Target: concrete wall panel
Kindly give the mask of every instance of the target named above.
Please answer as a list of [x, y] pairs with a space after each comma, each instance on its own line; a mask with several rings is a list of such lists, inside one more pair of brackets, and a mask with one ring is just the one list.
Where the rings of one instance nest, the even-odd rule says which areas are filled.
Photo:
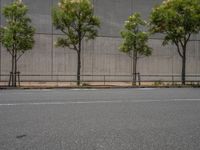
[[[132, 75], [132, 59], [126, 54], [119, 52], [119, 46], [121, 42], [120, 35], [120, 31], [123, 26], [125, 20], [134, 12], [140, 12], [145, 20], [151, 11], [152, 7], [162, 2], [162, 0], [93, 0], [95, 14], [100, 17], [102, 23], [99, 36], [93, 41], [84, 41], [82, 44], [82, 67], [81, 74], [86, 75]], [[56, 75], [76, 75], [77, 65], [77, 56], [76, 52], [67, 48], [57, 48], [53, 45], [58, 36], [62, 36], [60, 31], [58, 31], [52, 28], [51, 17], [51, 10], [53, 5], [57, 4], [58, 0], [23, 0], [29, 6], [29, 16], [31, 17], [33, 24], [36, 28], [37, 33], [35, 37], [36, 42], [33, 50], [27, 52], [19, 61], [19, 71], [23, 74], [32, 74], [49, 75], [49, 77], [22, 77], [25, 79], [30, 80], [75, 80], [76, 76], [69, 76], [57, 77]], [[170, 45], [163, 47], [162, 44], [163, 35], [157, 34], [151, 37], [149, 44], [153, 49], [153, 55], [149, 57], [143, 57], [138, 60], [138, 72], [144, 75], [176, 75], [181, 73], [181, 60], [174, 45]], [[192, 36], [191, 41], [188, 45], [187, 60], [187, 74], [200, 74], [200, 34]], [[0, 58], [0, 74], [7, 74], [10, 72], [11, 64], [11, 58], [5, 49], [1, 49]], [[131, 80], [131, 77], [115, 77], [111, 76], [105, 78], [108, 80]], [[103, 80], [104, 76], [94, 76], [92, 77], [83, 77], [87, 80]], [[161, 80], [166, 79], [170, 80], [172, 78], [154, 77], [143, 77], [143, 79]], [[4, 6], [13, 0], [0, 0], [2, 6]], [[5, 20], [2, 16], [1, 20], [1, 24], [4, 24]]]
[[[52, 69], [51, 65], [52, 63], [52, 54], [51, 45], [52, 41], [51, 36], [38, 34], [40, 35], [38, 35], [35, 36], [35, 44], [34, 48], [26, 53], [25, 54], [19, 61], [19, 69], [22, 74], [33, 74], [47, 75], [51, 75]], [[51, 79], [48, 77], [40, 77], [40, 79]]]
[[46, 33], [51, 34], [52, 32], [52, 28], [51, 13], [52, 5], [53, 1], [51, 0], [24, 0], [24, 3], [28, 5], [29, 9], [29, 15], [32, 20], [32, 23], [35, 28], [37, 33]]
[[[94, 54], [95, 52], [95, 66], [98, 66], [94, 68], [96, 73], [105, 74], [118, 74], [116, 73], [123, 74], [129, 74], [130, 72], [130, 66], [131, 64], [128, 56], [126, 56], [126, 58], [127, 61], [125, 66], [123, 67], [121, 67], [117, 65], [120, 60], [120, 58], [125, 58], [123, 55], [127, 55], [119, 52], [119, 47], [121, 40], [119, 40], [121, 39], [100, 37], [95, 40], [95, 44], [94, 49], [95, 47]], [[99, 62], [97, 61], [96, 60], [97, 59], [99, 59], [99, 56], [103, 57]], [[99, 65], [103, 67], [104, 68], [98, 68]], [[121, 55], [122, 57], [120, 57]], [[104, 57], [103, 56], [104, 54]], [[122, 69], [119, 69], [120, 68]]]
[[135, 12], [139, 12], [144, 19], [148, 19], [149, 15], [152, 10], [153, 7], [162, 3], [163, 0], [147, 0], [149, 1], [145, 0], [133, 0], [133, 11]]
[[[125, 20], [127, 20], [128, 16], [130, 16], [132, 13], [132, 0], [94, 0], [94, 4], [95, 14], [100, 17], [101, 21], [101, 22], [100, 36], [119, 36], [120, 31], [123, 26]], [[124, 11], [119, 11], [122, 10]]]
[[[77, 61], [77, 55], [75, 51], [67, 48], [61, 48], [55, 47], [53, 44], [53, 75], [76, 75]], [[60, 77], [57, 79], [62, 79], [66, 80], [75, 79], [75, 77], [74, 77], [68, 76], [70, 77]], [[57, 39], [58, 36], [56, 34], [54, 37], [54, 44]]]

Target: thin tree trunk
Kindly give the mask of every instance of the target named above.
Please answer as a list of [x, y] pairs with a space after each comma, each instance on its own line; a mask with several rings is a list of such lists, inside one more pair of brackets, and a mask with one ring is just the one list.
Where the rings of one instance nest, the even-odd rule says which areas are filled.
[[[182, 60], [182, 66], [181, 79], [182, 85], [185, 85], [186, 79], [185, 80], [186, 72], [186, 56], [187, 42], [188, 42], [186, 39], [184, 43], [179, 42], [181, 43], [181, 47], [181, 48], [180, 48], [178, 41], [175, 43], [177, 47], [178, 52]], [[191, 35], [189, 35], [188, 40], [190, 36]], [[182, 51], [181, 53], [181, 49], [182, 48]]]
[[79, 50], [77, 52], [77, 86], [80, 86], [80, 79], [81, 65], [81, 39], [79, 42]]
[[14, 69], [15, 65], [14, 60], [14, 51], [12, 51], [12, 61], [11, 74], [11, 85], [13, 88], [14, 84]]
[[15, 65], [14, 70], [14, 87], [18, 86], [17, 85], [17, 53], [15, 51], [14, 61]]
[[185, 85], [185, 81], [186, 69], [186, 49], [184, 46], [183, 51], [182, 64], [182, 85]]
[[135, 86], [137, 81], [137, 52], [133, 52], [133, 65], [132, 63], [133, 67], [133, 69], [132, 67], [133, 70], [132, 75], [133, 73], [133, 77], [132, 86]]

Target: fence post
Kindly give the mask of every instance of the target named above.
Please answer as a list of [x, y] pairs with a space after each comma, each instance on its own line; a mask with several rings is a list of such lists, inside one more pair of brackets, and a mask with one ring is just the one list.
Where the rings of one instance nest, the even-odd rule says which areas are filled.
[[138, 73], [138, 81], [140, 87], [141, 85], [141, 80], [140, 73]]
[[12, 76], [12, 72], [10, 72], [9, 81], [8, 85], [10, 88], [11, 84]]
[[104, 74], [104, 86], [107, 84], [105, 83], [106, 81], [105, 82], [106, 78]]
[[[58, 75], [56, 75], [56, 84], [58, 88], [59, 86], [59, 82]], [[62, 86], [62, 85], [61, 84], [61, 86]]]
[[17, 72], [18, 78], [18, 84], [20, 87], [20, 72]]
[[132, 86], [136, 85], [135, 84], [135, 79], [136, 73], [133, 73], [132, 76]]

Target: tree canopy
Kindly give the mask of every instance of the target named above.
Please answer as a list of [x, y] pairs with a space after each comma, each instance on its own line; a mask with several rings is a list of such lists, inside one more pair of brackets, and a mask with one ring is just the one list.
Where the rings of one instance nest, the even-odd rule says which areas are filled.
[[120, 46], [120, 50], [123, 52], [127, 53], [131, 56], [132, 54], [133, 62], [133, 80], [132, 84], [135, 85], [136, 83], [137, 64], [137, 60], [139, 56], [147, 56], [151, 55], [152, 51], [152, 48], [148, 46], [149, 33], [141, 30], [144, 29], [146, 27], [147, 23], [143, 20], [141, 18], [139, 13], [134, 13], [134, 14], [130, 16], [126, 22], [125, 22], [123, 30], [121, 32], [121, 36], [123, 40], [122, 44]]
[[[182, 46], [189, 41], [191, 34], [199, 33], [200, 29], [200, 0], [166, 0], [159, 6], [154, 8], [151, 14], [150, 19], [151, 27], [151, 31], [154, 33], [163, 33], [165, 34], [165, 38], [163, 42], [163, 45], [167, 45], [170, 41], [172, 44], [177, 44], [175, 45], [181, 44]], [[184, 55], [180, 51], [180, 56]]]
[[52, 14], [53, 25], [65, 35], [57, 39], [56, 46], [63, 47], [67, 47], [76, 51], [77, 53], [77, 85], [80, 85], [80, 80], [81, 60], [82, 39], [88, 40], [93, 39], [97, 36], [98, 30], [100, 26], [100, 22], [98, 18], [94, 14], [93, 6], [89, 0], [60, 0], [57, 7], [54, 8]]
[[69, 48], [77, 51], [79, 50], [78, 45], [80, 41], [84, 38], [86, 38], [86, 40], [93, 39], [97, 36], [98, 30], [100, 26], [100, 22], [98, 18], [99, 17], [94, 16], [93, 6], [89, 0], [60, 0], [59, 4], [58, 2], [58, 7], [54, 7], [52, 15], [53, 20], [53, 24], [56, 28], [57, 29], [64, 33], [67, 36], [58, 38], [56, 46], [66, 47], [70, 47]]
[[163, 33], [164, 35], [163, 45], [170, 44], [168, 43], [174, 44], [176, 45], [178, 53], [182, 59], [182, 84], [185, 84], [186, 60], [186, 55], [187, 45], [189, 41], [192, 34], [197, 34], [200, 30], [200, 0], [164, 0], [162, 4], [154, 8], [150, 16], [150, 23], [151, 29], [150, 29], [152, 33]]
[[149, 33], [147, 32], [142, 31], [142, 28], [148, 24], [143, 20], [141, 19], [140, 14], [136, 13], [134, 14], [127, 19], [129, 20], [125, 22], [124, 28], [121, 32], [121, 35], [123, 39], [123, 41], [120, 47], [120, 49], [123, 53], [124, 52], [128, 53], [132, 51], [138, 53], [136, 54], [148, 56], [151, 55], [152, 50], [148, 45]]
[[32, 27], [30, 18], [26, 15], [28, 10], [27, 6], [23, 4], [24, 3], [20, 0], [16, 0], [10, 4], [6, 5], [3, 9], [2, 12], [6, 20], [5, 26], [1, 27], [0, 30], [0, 41], [3, 47], [5, 47], [12, 57], [12, 69], [11, 74], [12, 86], [16, 86], [17, 63], [17, 62], [22, 55], [28, 50], [32, 49], [34, 45], [34, 37], [35, 29]]
[[34, 37], [35, 29], [31, 26], [31, 22], [30, 18], [26, 16], [28, 10], [27, 6], [23, 4], [20, 0], [17, 0], [12, 3], [8, 5], [3, 8], [3, 15], [5, 16], [6, 20], [6, 25], [2, 27], [1, 28], [1, 33], [0, 40], [2, 44], [12, 55], [15, 54], [11, 51], [16, 51], [19, 53], [23, 53], [27, 50], [33, 49], [32, 48], [34, 44]]

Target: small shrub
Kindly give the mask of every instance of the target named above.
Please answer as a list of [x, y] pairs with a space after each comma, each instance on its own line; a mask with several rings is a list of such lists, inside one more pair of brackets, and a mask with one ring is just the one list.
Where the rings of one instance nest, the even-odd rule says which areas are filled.
[[82, 83], [82, 86], [90, 86], [90, 84], [86, 83]]
[[154, 86], [163, 86], [165, 84], [161, 81], [155, 81], [154, 84]]

